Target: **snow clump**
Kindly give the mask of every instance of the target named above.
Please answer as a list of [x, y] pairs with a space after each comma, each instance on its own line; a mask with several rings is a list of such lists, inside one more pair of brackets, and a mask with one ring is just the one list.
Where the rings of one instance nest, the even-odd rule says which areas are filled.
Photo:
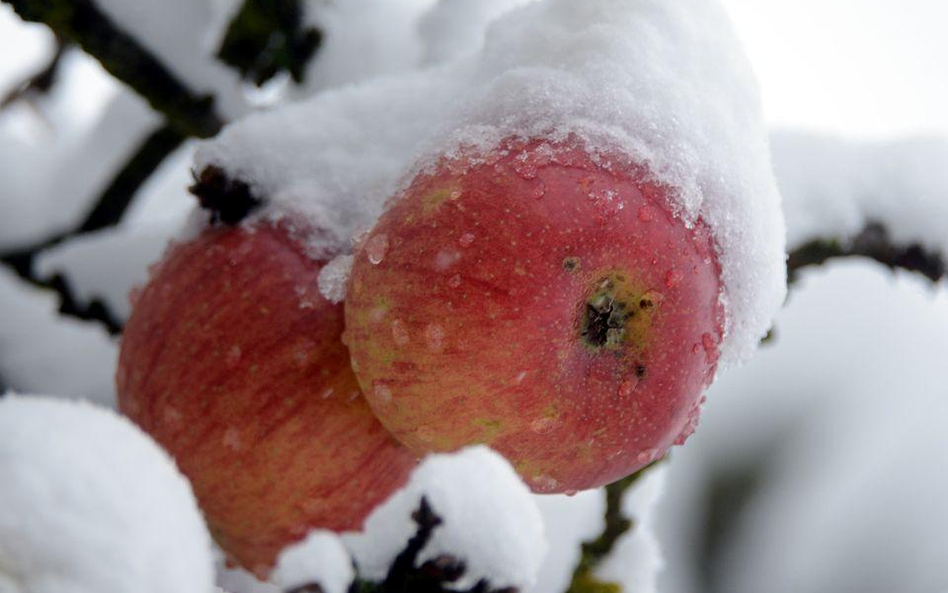
[[8, 395], [0, 401], [0, 561], [0, 590], [4, 593], [207, 593], [213, 589], [213, 562], [210, 539], [190, 487], [169, 456], [133, 424], [113, 412], [87, 403]]
[[527, 591], [535, 582], [547, 549], [542, 516], [529, 490], [506, 460], [485, 446], [474, 446], [453, 454], [429, 455], [414, 472], [407, 486], [395, 494], [368, 517], [363, 532], [346, 534], [344, 540], [355, 558], [361, 578], [383, 581], [394, 560], [418, 530], [411, 515], [420, 508], [422, 497], [442, 523], [435, 528], [428, 544], [422, 549], [417, 561], [419, 565], [446, 554], [465, 563], [464, 575], [451, 585], [460, 589], [471, 588], [484, 578], [495, 589], [513, 587]]
[[394, 75], [322, 93], [311, 100], [240, 120], [197, 151], [197, 168], [213, 165], [248, 183], [255, 194], [269, 200], [264, 217], [303, 217], [320, 232], [311, 247], [316, 257], [352, 252], [358, 237], [371, 228], [389, 199], [397, 195], [414, 176], [444, 155], [491, 150], [508, 136], [562, 139], [575, 134], [593, 155], [616, 152], [646, 165], [656, 181], [673, 189], [670, 207], [688, 225], [702, 217], [710, 226], [719, 249], [727, 315], [722, 356], [724, 366], [750, 357], [785, 296], [784, 227], [756, 83], [723, 7], [710, 0], [585, 0], [544, 0], [513, 9], [490, 21], [482, 47], [450, 63], [419, 72]]

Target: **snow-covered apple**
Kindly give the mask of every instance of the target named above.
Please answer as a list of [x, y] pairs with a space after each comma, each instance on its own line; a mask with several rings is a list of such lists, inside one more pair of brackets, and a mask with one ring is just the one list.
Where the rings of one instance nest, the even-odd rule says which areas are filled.
[[251, 226], [208, 228], [194, 239], [171, 247], [137, 297], [123, 337], [117, 379], [120, 408], [169, 451], [189, 479], [215, 539], [232, 559], [262, 576], [269, 571], [279, 551], [315, 527], [339, 531], [358, 529], [369, 512], [407, 479], [416, 458], [391, 437], [372, 414], [351, 371], [347, 349], [341, 341], [344, 309], [323, 299], [316, 284], [323, 263], [310, 258], [286, 225], [262, 223]]
[[355, 256], [346, 303], [346, 339], [360, 384], [377, 416], [396, 438], [417, 452], [453, 450], [470, 443], [485, 443], [505, 454], [536, 492], [561, 492], [595, 487], [626, 475], [662, 456], [669, 446], [686, 438], [696, 422], [702, 391], [714, 376], [723, 329], [720, 269], [712, 235], [702, 219], [689, 226], [674, 212], [674, 189], [656, 182], [648, 169], [615, 151], [593, 151], [575, 135], [556, 140], [508, 138], [490, 150], [464, 149], [422, 171], [384, 213]]

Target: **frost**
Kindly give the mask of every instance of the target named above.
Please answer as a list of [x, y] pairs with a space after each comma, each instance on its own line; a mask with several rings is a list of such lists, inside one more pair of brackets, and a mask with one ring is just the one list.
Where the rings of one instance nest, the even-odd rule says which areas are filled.
[[506, 460], [486, 447], [476, 446], [454, 454], [430, 455], [416, 470], [405, 488], [397, 492], [369, 516], [361, 533], [348, 534], [343, 538], [355, 558], [361, 577], [382, 581], [393, 561], [417, 530], [411, 514], [419, 509], [423, 497], [443, 523], [434, 530], [432, 538], [418, 558], [419, 564], [446, 554], [460, 560], [466, 565], [465, 573], [453, 586], [463, 589], [472, 587], [485, 578], [493, 588], [514, 587], [526, 589], [534, 583], [546, 550], [542, 518], [529, 491]]
[[754, 80], [725, 14], [715, 1], [546, 0], [508, 11], [489, 23], [483, 47], [451, 63], [424, 71], [392, 76], [324, 93], [305, 103], [251, 116], [227, 128], [218, 139], [202, 145], [196, 157], [197, 166], [216, 165], [249, 184], [255, 193], [270, 199], [269, 216], [303, 216], [321, 232], [314, 248], [332, 253], [351, 251], [357, 235], [371, 228], [387, 201], [416, 173], [440, 155], [456, 153], [459, 148], [489, 150], [507, 136], [563, 138], [575, 133], [595, 156], [601, 152], [619, 152], [647, 165], [657, 180], [674, 189], [673, 210], [689, 224], [701, 216], [710, 224], [719, 248], [728, 314], [722, 360], [726, 365], [750, 356], [785, 296], [783, 222]]
[[351, 558], [337, 535], [331, 532], [316, 530], [308, 535], [303, 541], [289, 547], [281, 553], [274, 571], [270, 578], [285, 590], [291, 590], [316, 583], [324, 593], [346, 593], [355, 576]]
[[154, 592], [207, 593], [212, 588], [212, 560], [210, 540], [189, 485], [177, 470], [171, 458], [133, 424], [110, 411], [86, 404], [10, 395], [0, 401], [0, 531], [0, 589], [6, 593], [101, 593]]

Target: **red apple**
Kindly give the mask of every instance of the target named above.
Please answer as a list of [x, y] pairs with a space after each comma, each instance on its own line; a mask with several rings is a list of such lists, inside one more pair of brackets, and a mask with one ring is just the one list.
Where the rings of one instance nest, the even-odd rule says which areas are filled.
[[372, 414], [351, 371], [348, 351], [341, 341], [344, 309], [323, 299], [316, 286], [322, 263], [310, 259], [283, 227], [263, 224], [250, 228], [210, 228], [195, 239], [171, 248], [137, 298], [123, 336], [117, 381], [120, 408], [167, 449], [190, 480], [214, 537], [232, 559], [262, 576], [268, 572], [281, 548], [316, 527], [339, 531], [358, 529], [369, 512], [406, 480], [416, 458], [392, 439]]
[[491, 151], [442, 160], [431, 170], [419, 175], [381, 218], [356, 256], [346, 303], [346, 334], [356, 374], [376, 415], [395, 437], [418, 453], [452, 450], [471, 443], [485, 443], [505, 454], [536, 492], [561, 492], [595, 487], [625, 476], [661, 456], [676, 440], [684, 440], [694, 423], [701, 393], [714, 375], [723, 325], [720, 272], [711, 235], [703, 220], [689, 227], [669, 207], [672, 189], [652, 181], [648, 169], [616, 154], [591, 157], [580, 140], [572, 137], [560, 142], [507, 140]]

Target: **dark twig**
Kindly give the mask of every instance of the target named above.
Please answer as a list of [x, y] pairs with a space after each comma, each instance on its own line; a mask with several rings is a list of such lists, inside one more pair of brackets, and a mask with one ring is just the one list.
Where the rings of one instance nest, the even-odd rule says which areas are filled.
[[606, 497], [606, 508], [604, 513], [605, 525], [603, 530], [597, 538], [583, 543], [581, 547], [581, 557], [574, 571], [570, 586], [566, 593], [621, 593], [621, 588], [618, 584], [600, 581], [594, 574], [595, 570], [610, 554], [621, 537], [634, 527], [633, 519], [626, 517], [622, 509], [622, 503], [626, 492], [642, 478], [644, 474], [662, 460], [657, 460], [634, 473], [605, 487]]
[[238, 70], [245, 79], [249, 79], [259, 86], [281, 71], [288, 72], [293, 80], [299, 84], [303, 80], [307, 63], [317, 49], [322, 39], [321, 33], [314, 28], [303, 29], [303, 9], [300, 0], [284, 0], [277, 2], [270, 0], [245, 0], [242, 7], [230, 24], [218, 53], [218, 59]]
[[822, 265], [829, 260], [845, 257], [864, 257], [869, 258], [891, 269], [902, 269], [920, 274], [934, 283], [946, 276], [946, 265], [943, 255], [927, 249], [919, 243], [897, 244], [892, 241], [888, 231], [882, 223], [873, 221], [867, 224], [862, 231], [850, 240], [826, 239], [813, 240], [790, 252], [788, 260], [788, 283], [793, 284], [799, 277], [800, 271], [806, 267]]
[[350, 589], [350, 593], [518, 593], [515, 588], [493, 589], [486, 580], [480, 580], [472, 588], [465, 590], [449, 587], [464, 575], [466, 568], [464, 562], [449, 555], [441, 555], [425, 562], [418, 567], [418, 558], [421, 552], [429, 542], [435, 529], [442, 524], [442, 519], [436, 515], [424, 496], [418, 509], [411, 515], [418, 528], [417, 531], [394, 561], [383, 583], [376, 583], [357, 579]]
[[0, 102], [0, 110], [4, 109], [16, 102], [32, 95], [47, 93], [52, 87], [57, 79], [62, 59], [70, 47], [69, 43], [57, 36], [56, 41], [56, 48], [53, 55], [45, 66], [40, 70], [13, 87], [9, 92]]
[[96, 58], [108, 72], [128, 85], [165, 116], [170, 125], [183, 136], [205, 138], [215, 135], [222, 126], [222, 120], [215, 114], [212, 97], [199, 97], [193, 93], [171, 73], [169, 69], [132, 37], [121, 29], [90, 0], [1, 0], [11, 5], [23, 20], [45, 23], [59, 36], [77, 44], [87, 53]]

